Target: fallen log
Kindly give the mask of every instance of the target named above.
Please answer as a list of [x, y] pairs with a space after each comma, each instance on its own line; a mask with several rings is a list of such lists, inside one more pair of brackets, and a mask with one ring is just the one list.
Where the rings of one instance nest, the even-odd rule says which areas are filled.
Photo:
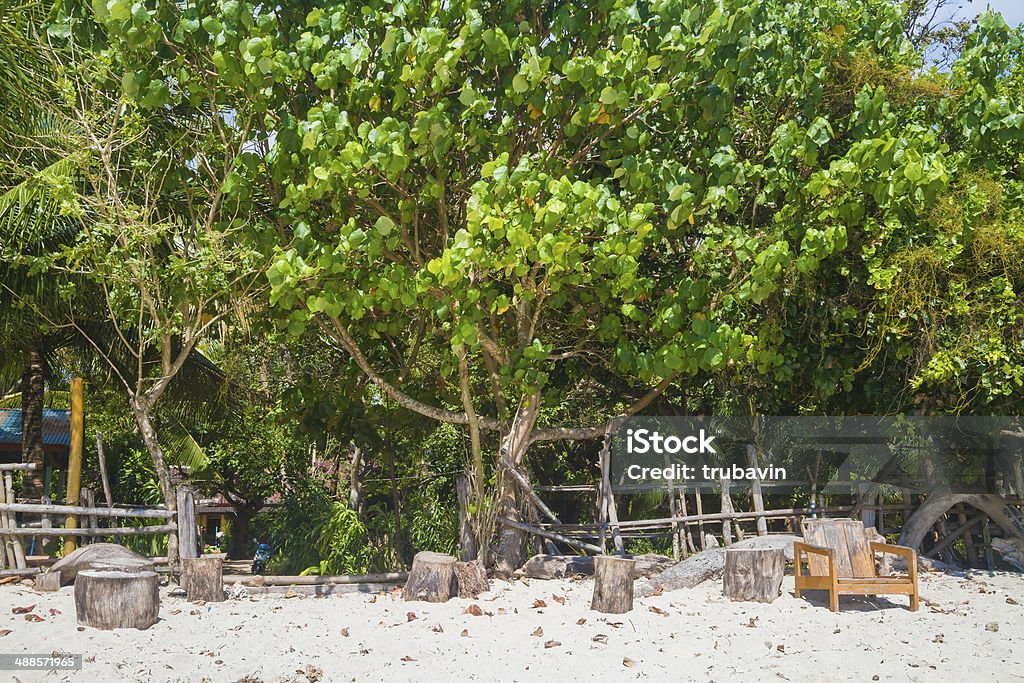
[[82, 547], [59, 560], [50, 567], [50, 572], [59, 572], [61, 585], [67, 585], [74, 582], [79, 572], [85, 570], [110, 570], [128, 572], [154, 571], [154, 561], [118, 544], [98, 543]]
[[[594, 556], [553, 555], [539, 554], [532, 557], [525, 563], [522, 570], [525, 577], [545, 580], [566, 578], [572, 576], [594, 576]], [[647, 578], [657, 574], [674, 564], [673, 560], [665, 556], [648, 554], [630, 557], [634, 560], [634, 579]]]
[[[659, 574], [639, 583], [635, 589], [638, 597], [647, 597], [663, 591], [670, 591], [693, 587], [705, 581], [721, 579], [724, 573], [726, 548], [718, 548], [708, 549], [670, 567]], [[788, 560], [793, 558], [793, 541], [802, 538], [788, 535], [770, 535], [749, 538], [732, 544], [730, 548], [780, 548]]]

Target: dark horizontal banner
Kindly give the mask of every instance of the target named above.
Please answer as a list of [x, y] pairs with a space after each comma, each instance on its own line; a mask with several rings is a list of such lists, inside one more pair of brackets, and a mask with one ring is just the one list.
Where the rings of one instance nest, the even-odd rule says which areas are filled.
[[775, 488], [803, 489], [813, 485], [818, 491], [847, 492], [869, 485], [889, 485], [914, 493], [943, 492], [996, 492], [998, 483], [1020, 471], [1024, 438], [1019, 417], [925, 417], [921, 416], [871, 417], [642, 417], [626, 418], [612, 434], [610, 473], [613, 490], [618, 493], [635, 492], [671, 486], [700, 486], [718, 484], [725, 479], [740, 486], [758, 481]]

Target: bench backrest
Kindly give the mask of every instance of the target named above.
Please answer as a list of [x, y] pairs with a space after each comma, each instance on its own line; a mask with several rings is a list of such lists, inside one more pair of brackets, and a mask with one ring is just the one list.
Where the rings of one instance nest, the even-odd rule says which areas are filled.
[[[867, 578], [875, 576], [874, 557], [862, 522], [850, 519], [804, 519], [802, 524], [804, 541], [810, 544], [835, 550], [837, 573], [841, 578]], [[808, 561], [811, 575], [820, 576], [828, 576], [828, 559], [818, 555], [808, 554]]]

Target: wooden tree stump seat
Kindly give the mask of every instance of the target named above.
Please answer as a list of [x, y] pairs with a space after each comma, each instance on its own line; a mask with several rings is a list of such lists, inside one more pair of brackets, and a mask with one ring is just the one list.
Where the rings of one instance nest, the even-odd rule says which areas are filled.
[[75, 601], [78, 624], [105, 630], [125, 628], [147, 629], [158, 620], [160, 602], [157, 572], [146, 571], [133, 573], [117, 571], [99, 571], [87, 570], [78, 572], [75, 584]]
[[194, 601], [217, 602], [225, 600], [223, 580], [223, 563], [220, 558], [203, 557], [199, 558], [188, 558], [182, 559], [182, 586], [185, 590], [187, 599]]
[[446, 602], [458, 588], [455, 584], [454, 572], [456, 560], [453, 556], [427, 551], [416, 553], [403, 592], [404, 601]]
[[595, 582], [591, 610], [612, 614], [620, 614], [632, 610], [634, 590], [634, 560], [625, 558], [601, 555], [594, 558], [594, 570]]
[[786, 560], [784, 550], [775, 548], [728, 548], [725, 552], [725, 563], [723, 577], [723, 594], [733, 600], [766, 602], [771, 603], [779, 595], [783, 578]]

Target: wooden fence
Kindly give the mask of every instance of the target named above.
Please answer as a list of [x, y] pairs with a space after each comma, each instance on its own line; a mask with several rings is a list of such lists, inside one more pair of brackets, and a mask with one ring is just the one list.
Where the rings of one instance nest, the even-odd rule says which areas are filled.
[[[194, 495], [189, 488], [179, 489], [177, 499], [178, 511], [170, 511], [162, 507], [136, 507], [119, 505], [97, 506], [90, 490], [83, 488], [80, 497], [86, 505], [70, 505], [52, 504], [45, 497], [38, 503], [14, 502], [12, 475], [15, 471], [32, 471], [36, 464], [0, 464], [3, 484], [0, 488], [0, 541], [3, 545], [0, 555], [0, 570], [5, 574], [31, 573], [22, 539], [37, 540], [60, 537], [86, 538], [93, 540], [102, 538], [164, 534], [177, 538], [180, 558], [194, 558], [199, 554]], [[154, 520], [159, 523], [134, 526], [101, 525], [99, 520], [110, 520], [111, 524], [124, 519]], [[39, 519], [35, 522], [24, 521], [28, 517]]]

